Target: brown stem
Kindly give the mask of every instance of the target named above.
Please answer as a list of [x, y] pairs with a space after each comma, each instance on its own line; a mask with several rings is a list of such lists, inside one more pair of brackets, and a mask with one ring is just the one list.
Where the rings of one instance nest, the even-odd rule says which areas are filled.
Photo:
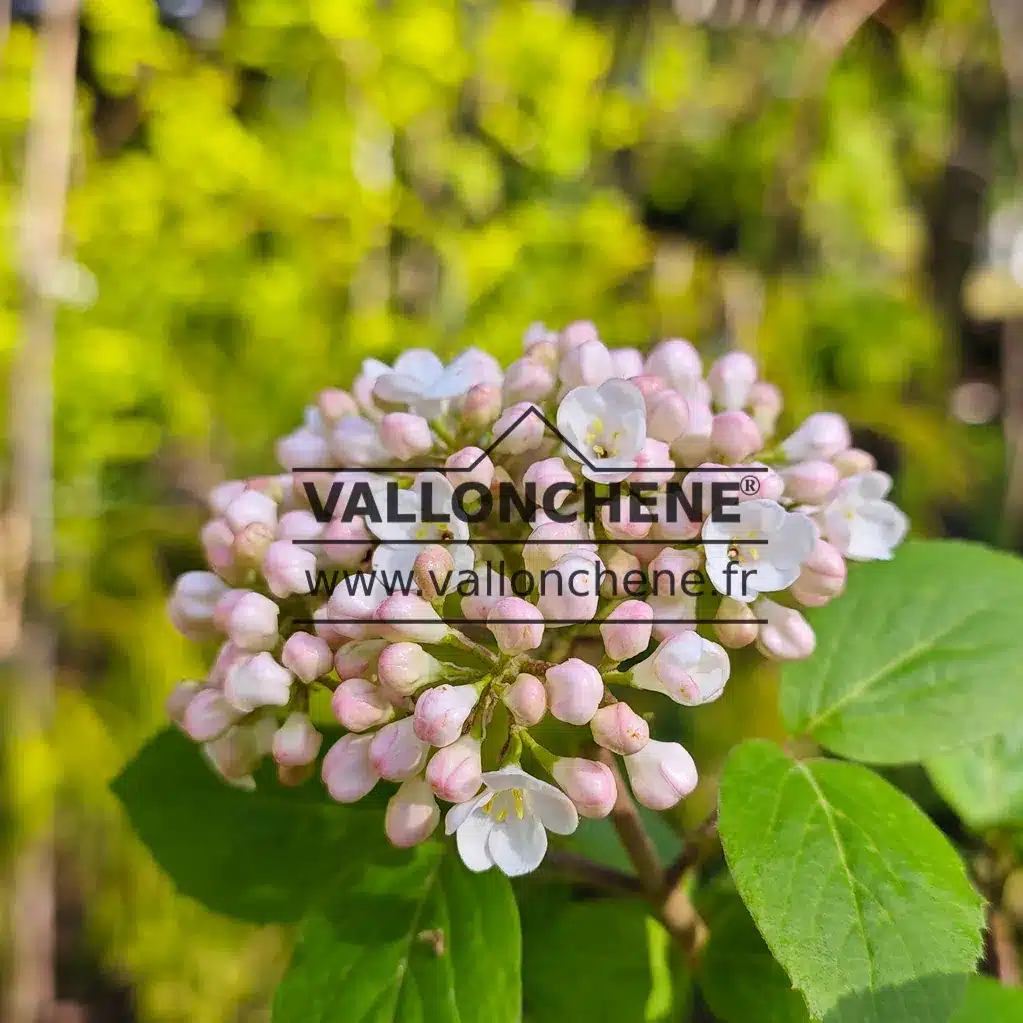
[[544, 863], [553, 870], [566, 876], [577, 882], [609, 893], [634, 896], [643, 892], [637, 878], [623, 872], [592, 861], [585, 857], [565, 850], [549, 850]]
[[1011, 924], [999, 908], [992, 906], [989, 910], [989, 937], [990, 955], [999, 981], [1005, 986], [1018, 987], [1022, 984], [1019, 958], [1015, 944]]
[[675, 887], [693, 867], [697, 865], [703, 856], [707, 841], [710, 837], [716, 834], [718, 817], [716, 808], [701, 825], [697, 827], [687, 838], [686, 842], [679, 856], [665, 871], [665, 887], [670, 888]]
[[612, 823], [638, 875], [640, 887], [662, 922], [691, 962], [695, 960], [706, 938], [706, 928], [692, 904], [683, 883], [669, 886], [657, 852], [645, 828], [613, 755], [604, 749], [600, 755], [602, 761], [611, 769], [617, 788], [616, 804], [611, 814]]

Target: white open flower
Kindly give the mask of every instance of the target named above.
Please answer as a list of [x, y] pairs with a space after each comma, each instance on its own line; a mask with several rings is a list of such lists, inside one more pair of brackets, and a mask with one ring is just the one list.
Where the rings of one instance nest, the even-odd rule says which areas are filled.
[[557, 411], [557, 425], [560, 432], [578, 452], [568, 449], [569, 456], [582, 462], [582, 475], [597, 482], [623, 481], [638, 466], [637, 457], [643, 450], [646, 440], [646, 410], [642, 393], [633, 383], [612, 378], [598, 388], [578, 387], [569, 392], [562, 401]]
[[730, 662], [727, 652], [719, 645], [702, 637], [695, 632], [683, 632], [664, 641], [651, 656], [632, 669], [632, 684], [636, 687], [663, 693], [682, 705], [694, 706], [713, 701], [721, 695], [730, 674]]
[[[468, 524], [453, 513], [453, 488], [447, 479], [438, 472], [418, 473], [412, 488], [407, 490], [390, 490], [391, 499], [396, 498], [398, 516], [390, 516], [385, 491], [381, 489], [374, 494], [381, 516], [381, 521], [368, 521], [369, 528], [381, 542], [374, 551], [372, 565], [377, 573], [401, 573], [402, 578], [411, 579], [417, 556], [428, 547], [438, 543], [444, 545], [454, 563], [453, 581], [457, 581], [459, 572], [471, 570], [473, 565], [473, 550], [468, 544], [470, 533]], [[399, 517], [410, 521], [390, 521]]]
[[752, 601], [761, 593], [785, 589], [799, 577], [801, 563], [812, 553], [817, 537], [816, 527], [808, 516], [799, 512], [787, 512], [777, 501], [758, 499], [745, 502], [729, 511], [729, 517], [736, 517], [738, 521], [728, 522], [708, 518], [702, 532], [706, 553], [707, 573], [714, 587], [722, 594], [744, 602]]
[[446, 834], [456, 833], [458, 851], [466, 867], [475, 872], [484, 871], [495, 865], [508, 876], [517, 876], [531, 872], [542, 862], [547, 849], [547, 830], [560, 834], [571, 834], [578, 825], [578, 813], [572, 801], [559, 789], [528, 774], [515, 764], [481, 775], [486, 788], [479, 796], [455, 806], [448, 812], [445, 825]]
[[908, 528], [908, 517], [885, 497], [893, 484], [891, 479], [886, 473], [874, 471], [855, 475], [841, 482], [833, 499], [819, 514], [823, 536], [843, 555], [852, 560], [891, 560], [893, 549], [904, 539]]
[[374, 385], [374, 395], [383, 400], [407, 405], [412, 411], [430, 420], [442, 413], [446, 401], [465, 394], [477, 383], [501, 383], [501, 374], [495, 360], [478, 350], [470, 348], [447, 366], [431, 351], [423, 349], [410, 349], [399, 356], [390, 372], [379, 374]]

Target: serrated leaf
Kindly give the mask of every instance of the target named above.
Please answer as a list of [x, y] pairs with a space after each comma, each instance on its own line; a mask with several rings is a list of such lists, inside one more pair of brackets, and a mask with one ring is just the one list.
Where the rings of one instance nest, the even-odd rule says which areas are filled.
[[651, 917], [645, 904], [637, 900], [609, 899], [550, 905], [547, 912], [538, 912], [536, 906], [524, 921], [523, 975], [525, 1010], [530, 1023], [559, 1023], [570, 1018], [595, 1023], [656, 1023], [678, 1018], [687, 996], [686, 973], [674, 954], [669, 934]]
[[389, 847], [382, 837], [382, 814], [371, 806], [344, 807], [330, 801], [317, 784], [282, 790], [272, 777], [261, 776], [257, 792], [243, 792], [224, 783], [205, 763], [197, 747], [178, 732], [168, 728], [149, 741], [111, 784], [140, 838], [180, 891], [218, 912], [256, 922], [287, 922], [297, 920], [351, 855], [385, 857], [399, 863], [409, 855]]
[[724, 1023], [808, 1023], [810, 1019], [803, 997], [793, 987], [783, 968], [774, 958], [757, 929], [737, 892], [731, 889], [706, 898], [698, 907], [710, 931], [710, 936], [701, 956], [697, 980], [705, 1000], [717, 1019]]
[[929, 760], [925, 765], [933, 783], [941, 795], [971, 828], [977, 831], [1002, 824], [1023, 822], [1023, 729], [997, 736]]
[[412, 860], [400, 868], [373, 865], [345, 876], [321, 906], [310, 912], [302, 924], [290, 967], [275, 994], [273, 1023], [458, 1023], [478, 1020], [490, 1023], [517, 1023], [521, 1016], [521, 943], [517, 909], [508, 879], [495, 870], [473, 875], [443, 844], [432, 843], [418, 848]]
[[793, 732], [809, 734], [822, 745], [849, 758], [875, 763], [916, 762], [999, 733], [1007, 721], [1023, 716], [1023, 630], [1019, 625], [1019, 608], [1023, 602], [1023, 562], [1013, 556], [968, 543], [935, 541], [906, 543], [892, 561], [852, 566], [844, 597], [808, 615], [819, 637], [817, 651], [809, 660], [787, 664], [782, 675], [782, 709], [787, 724]]
[[731, 753], [722, 778], [719, 828], [726, 857], [738, 889], [772, 952], [805, 997], [811, 1013], [834, 1023], [942, 1023], [950, 1017], [981, 952], [982, 900], [971, 886], [958, 855], [933, 823], [903, 794], [863, 766], [827, 760], [792, 761], [773, 743], [749, 740]]
[[968, 983], [965, 997], [959, 1009], [954, 1015], [952, 1023], [1019, 1023], [1023, 1018], [1023, 990], [1004, 986], [994, 979], [986, 977], [971, 977]]

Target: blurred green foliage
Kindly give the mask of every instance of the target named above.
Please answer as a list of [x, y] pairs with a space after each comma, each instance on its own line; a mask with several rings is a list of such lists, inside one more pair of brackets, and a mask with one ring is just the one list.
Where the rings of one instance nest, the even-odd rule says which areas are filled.
[[[756, 353], [787, 396], [786, 426], [825, 406], [893, 440], [907, 456], [899, 496], [923, 532], [935, 529], [937, 502], [984, 478], [999, 453], [947, 418], [946, 393], [956, 374], [954, 340], [946, 335], [927, 282], [924, 198], [950, 156], [954, 72], [964, 52], [989, 54], [977, 4], [945, 0], [894, 33], [863, 32], [831, 67], [820, 68], [803, 40], [685, 26], [663, 11], [623, 5], [602, 21], [571, 13], [569, 4], [504, 0], [239, 0], [216, 41], [197, 39], [161, 21], [152, 0], [85, 0], [73, 190], [68, 207], [70, 254], [97, 278], [96, 303], [60, 313], [56, 389], [61, 697], [55, 762], [62, 831], [84, 901], [87, 933], [110, 973], [132, 987], [143, 1020], [257, 1019], [278, 970], [282, 934], [221, 919], [176, 893], [130, 832], [106, 784], [161, 720], [163, 697], [177, 679], [202, 673], [201, 657], [163, 619], [164, 592], [175, 573], [197, 565], [203, 492], [222, 476], [272, 469], [272, 439], [297, 423], [303, 405], [320, 386], [349, 383], [361, 358], [424, 345], [447, 353], [473, 343], [510, 360], [527, 323], [592, 318], [610, 341], [643, 345], [660, 336], [689, 335], [710, 357], [733, 343]], [[23, 136], [31, 113], [32, 30], [15, 24], [0, 60], [0, 220], [11, 237], [18, 207]], [[18, 336], [18, 286], [10, 245], [0, 251], [0, 363], [6, 376]], [[12, 801], [29, 828], [39, 769], [13, 773]], [[726, 734], [774, 700], [755, 700], [753, 709], [714, 709]], [[717, 763], [734, 737], [703, 742]], [[773, 723], [741, 728], [771, 734]]]

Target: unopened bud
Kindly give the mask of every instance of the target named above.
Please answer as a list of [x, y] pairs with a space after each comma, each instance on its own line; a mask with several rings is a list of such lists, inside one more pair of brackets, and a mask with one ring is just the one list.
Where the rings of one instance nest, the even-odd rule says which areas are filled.
[[395, 795], [389, 800], [385, 815], [385, 832], [389, 841], [398, 848], [409, 848], [427, 839], [436, 828], [440, 820], [440, 810], [429, 785], [422, 778], [416, 777], [404, 781]]
[[545, 676], [550, 712], [559, 720], [576, 725], [587, 725], [594, 715], [603, 697], [604, 685], [600, 674], [595, 667], [577, 658], [571, 658], [546, 670]]
[[719, 407], [727, 411], [740, 410], [746, 405], [758, 372], [755, 360], [745, 352], [731, 352], [717, 359], [710, 368], [707, 377], [714, 401]]
[[457, 803], [464, 802], [476, 795], [482, 783], [481, 743], [469, 734], [462, 736], [453, 743], [436, 752], [430, 760], [426, 770], [426, 778], [436, 796], [450, 802]]
[[344, 735], [333, 745], [324, 758], [321, 771], [322, 778], [330, 796], [340, 803], [353, 803], [365, 796], [375, 785], [380, 777], [369, 758], [369, 752], [372, 736]]
[[519, 455], [537, 448], [544, 442], [545, 426], [539, 416], [529, 410], [537, 407], [527, 402], [522, 402], [510, 406], [504, 410], [494, 424], [493, 431], [494, 437], [500, 439], [499, 451], [504, 455]]
[[255, 655], [247, 661], [236, 664], [228, 671], [224, 686], [224, 695], [235, 708], [245, 712], [250, 712], [261, 706], [286, 706], [290, 701], [290, 690], [293, 680], [292, 673], [278, 663], [269, 652], [264, 651]]
[[758, 633], [757, 617], [748, 604], [727, 596], [722, 599], [715, 616], [713, 630], [716, 637], [724, 646], [734, 649], [745, 647], [756, 640]]
[[761, 596], [754, 602], [753, 611], [767, 623], [760, 626], [756, 648], [767, 658], [784, 661], [805, 659], [813, 653], [816, 641], [814, 631], [802, 614], [794, 609], [788, 608]]
[[228, 633], [232, 642], [241, 649], [253, 652], [273, 649], [279, 640], [278, 629], [279, 606], [274, 601], [261, 594], [249, 591], [236, 600], [228, 621]]
[[223, 516], [233, 532], [238, 533], [251, 523], [260, 522], [272, 530], [276, 530], [277, 520], [277, 503], [267, 495], [255, 489], [246, 489], [229, 504]]
[[424, 417], [411, 413], [395, 412], [384, 416], [380, 423], [380, 436], [382, 444], [391, 456], [401, 461], [408, 461], [424, 455], [431, 450], [433, 443], [429, 424]]
[[546, 691], [541, 681], [532, 674], [520, 673], [512, 684], [504, 694], [503, 701], [508, 708], [517, 724], [530, 728], [542, 720], [546, 713], [547, 699]]
[[495, 638], [502, 653], [509, 654], [518, 654], [537, 648], [542, 643], [544, 628], [544, 618], [539, 609], [522, 598], [514, 597], [503, 597], [492, 604], [487, 614], [487, 626]]
[[832, 462], [843, 478], [851, 476], [874, 471], [877, 466], [876, 458], [868, 452], [857, 448], [850, 448], [835, 455]]
[[523, 401], [532, 402], [543, 402], [555, 389], [555, 379], [548, 366], [533, 356], [516, 360], [508, 369], [503, 384], [503, 395], [505, 403], [512, 404]]
[[679, 743], [650, 740], [639, 752], [625, 757], [624, 762], [631, 786], [636, 799], [647, 808], [661, 811], [670, 809], [694, 790], [698, 781], [696, 766], [690, 754]]
[[311, 589], [310, 581], [315, 580], [316, 570], [316, 555], [288, 541], [274, 541], [267, 550], [262, 561], [262, 570], [270, 589], [276, 596], [281, 598], [296, 594], [308, 594]]
[[477, 430], [484, 430], [496, 421], [501, 414], [502, 396], [500, 388], [491, 384], [476, 384], [466, 394], [460, 405], [460, 416], [466, 425]]
[[632, 710], [626, 702], [618, 702], [598, 709], [589, 724], [595, 743], [622, 756], [635, 753], [642, 749], [649, 740], [649, 727], [647, 722]]
[[841, 594], [844, 590], [847, 576], [847, 565], [839, 551], [828, 542], [818, 538], [811, 556], [803, 563], [799, 576], [791, 587], [791, 592], [795, 599], [805, 606], [814, 607], [822, 606]]
[[380, 653], [377, 665], [380, 681], [392, 693], [400, 697], [409, 697], [424, 686], [441, 679], [444, 666], [418, 644], [410, 642], [398, 642], [390, 644]]
[[208, 742], [223, 734], [243, 716], [243, 712], [232, 706], [218, 689], [199, 689], [185, 708], [181, 721], [182, 730], [195, 742]]
[[470, 684], [457, 686], [442, 684], [421, 694], [416, 703], [414, 717], [414, 731], [419, 738], [433, 746], [442, 747], [449, 745], [459, 738], [479, 698], [479, 692], [475, 686]]
[[591, 818], [605, 818], [614, 807], [617, 796], [617, 788], [613, 774], [605, 764], [583, 758], [557, 758], [552, 769], [552, 775], [575, 805], [582, 817]]
[[336, 719], [348, 730], [354, 732], [361, 732], [388, 722], [394, 717], [395, 709], [393, 705], [379, 686], [365, 679], [359, 678], [350, 678], [340, 683], [333, 693], [332, 700], [332, 710]]
[[322, 742], [322, 736], [313, 725], [308, 715], [300, 712], [290, 714], [285, 722], [276, 732], [273, 738], [272, 753], [275, 760], [279, 765], [290, 766], [305, 766], [315, 761]]
[[437, 545], [426, 546], [417, 556], [413, 566], [413, 578], [424, 600], [433, 601], [446, 592], [446, 585], [453, 575], [455, 567], [453, 559], [447, 548]]
[[746, 460], [762, 447], [762, 437], [754, 420], [743, 411], [727, 411], [713, 417], [711, 433], [711, 446], [729, 462], [740, 462]]
[[422, 740], [415, 734], [413, 718], [409, 717], [387, 724], [373, 735], [370, 745], [370, 762], [381, 777], [391, 781], [401, 781], [418, 774], [425, 764], [429, 752], [430, 744]]
[[451, 454], [445, 462], [445, 468], [449, 470], [447, 477], [453, 488], [472, 483], [488, 488], [493, 481], [495, 469], [492, 460], [479, 447], [467, 446]]
[[654, 611], [648, 604], [639, 600], [627, 600], [610, 612], [600, 627], [600, 631], [608, 657], [617, 662], [634, 657], [645, 651], [650, 641]]
[[348, 416], [357, 415], [359, 410], [355, 399], [345, 391], [337, 388], [328, 388], [321, 391], [317, 397], [317, 408], [324, 422], [328, 424], [333, 424]]
[[288, 638], [282, 649], [281, 660], [284, 665], [305, 683], [310, 684], [330, 671], [333, 659], [329, 645], [322, 638], [306, 632], [296, 632]]
[[427, 601], [417, 596], [394, 595], [385, 599], [374, 612], [373, 619], [380, 624], [382, 630], [388, 638], [423, 643], [439, 643], [449, 634], [450, 628]]
[[829, 461], [811, 460], [783, 469], [781, 474], [785, 482], [785, 494], [798, 503], [819, 504], [825, 500], [840, 480], [839, 470]]

